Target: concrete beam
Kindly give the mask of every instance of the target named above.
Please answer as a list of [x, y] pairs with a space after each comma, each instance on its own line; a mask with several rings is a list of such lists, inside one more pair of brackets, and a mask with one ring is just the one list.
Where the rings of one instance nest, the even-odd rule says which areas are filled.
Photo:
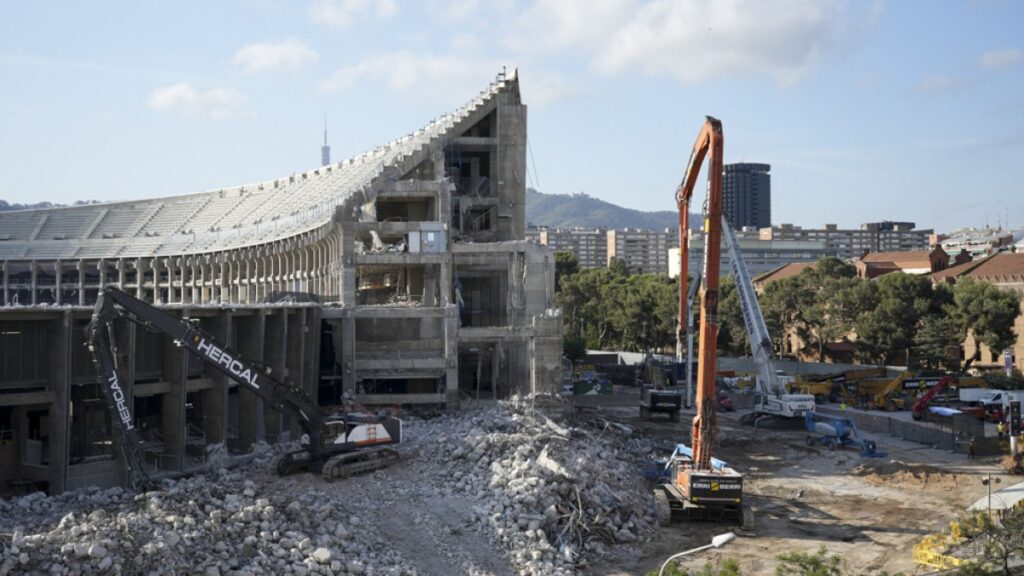
[[357, 265], [411, 265], [440, 264], [444, 262], [445, 254], [441, 253], [422, 253], [372, 253], [356, 254], [354, 260]]
[[0, 394], [0, 407], [36, 405], [41, 404], [48, 404], [54, 401], [56, 397], [55, 391], [50, 390], [45, 391], [5, 394]]
[[447, 395], [442, 393], [422, 393], [420, 394], [360, 394], [356, 395], [356, 401], [365, 405], [383, 405], [406, 404], [445, 404], [448, 400]]

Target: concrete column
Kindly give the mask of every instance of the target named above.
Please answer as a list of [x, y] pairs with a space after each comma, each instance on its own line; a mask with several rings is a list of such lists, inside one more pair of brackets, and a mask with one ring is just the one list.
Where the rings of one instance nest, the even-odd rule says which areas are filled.
[[[306, 323], [308, 309], [303, 308], [296, 310], [287, 316], [285, 367], [286, 382], [291, 386], [308, 392], [306, 385], [307, 376], [306, 375], [307, 363], [305, 362], [308, 327]], [[291, 439], [300, 438], [300, 430], [295, 419], [291, 419], [290, 425]], [[315, 393], [311, 398], [316, 399]]]
[[31, 304], [35, 306], [38, 302], [37, 293], [38, 271], [38, 267], [37, 263], [34, 259], [30, 264], [31, 276]]
[[354, 396], [357, 382], [356, 349], [355, 341], [356, 337], [356, 321], [351, 315], [351, 310], [347, 310], [342, 319], [332, 321], [333, 339], [337, 358], [340, 362], [342, 369], [342, 382], [343, 392]]
[[[288, 375], [286, 368], [286, 348], [288, 323], [286, 310], [282, 309], [266, 315], [263, 362], [271, 368], [271, 377], [281, 382], [286, 382]], [[279, 441], [282, 428], [282, 413], [266, 405], [265, 410], [265, 432], [268, 440]]]
[[70, 410], [71, 363], [72, 353], [72, 331], [74, 327], [73, 317], [71, 311], [64, 311], [59, 318], [53, 321], [54, 327], [50, 341], [49, 381], [48, 386], [53, 393], [53, 400], [49, 408], [48, 455], [49, 465], [48, 476], [50, 494], [62, 494], [67, 488], [67, 478], [70, 453], [69, 433], [71, 425]]
[[162, 434], [164, 442], [164, 452], [167, 456], [160, 463], [173, 471], [182, 471], [184, 467], [184, 455], [186, 436], [186, 396], [188, 357], [183, 348], [174, 345], [170, 339], [165, 337], [163, 341], [163, 377], [169, 384], [169, 390], [163, 397], [161, 410], [162, 422]]
[[499, 396], [498, 392], [499, 386], [498, 387], [500, 372], [500, 362], [503, 347], [501, 343], [496, 343], [492, 346], [491, 369], [492, 398], [496, 400]]
[[[204, 430], [208, 444], [215, 444], [225, 442], [227, 437], [229, 378], [205, 361], [204, 366], [204, 375], [213, 379], [213, 386], [203, 392], [203, 412]], [[225, 346], [233, 348], [232, 314], [231, 310], [221, 310], [217, 316], [205, 319], [204, 326], [218, 342]]]
[[[119, 320], [116, 325], [114, 332], [114, 343], [117, 353], [117, 361], [125, 394], [127, 398], [127, 405], [132, 407], [132, 413], [134, 418], [134, 385], [136, 377], [136, 346], [137, 324], [124, 320]], [[122, 466], [119, 467], [120, 481], [122, 485], [128, 483], [127, 470]], [[111, 422], [115, 429], [112, 434], [115, 440], [115, 449], [119, 448], [117, 443], [119, 436], [117, 423]]]
[[145, 300], [144, 295], [144, 260], [140, 258], [135, 259], [136, 277], [136, 282], [135, 297], [141, 300]]
[[161, 279], [161, 270], [164, 263], [164, 259], [153, 257], [150, 262], [153, 273], [153, 302], [156, 304], [163, 304], [166, 302], [163, 297], [161, 291], [162, 286]]
[[[242, 449], [248, 449], [257, 441], [264, 439], [263, 402], [253, 391], [243, 385], [239, 385], [239, 441]], [[259, 309], [249, 316], [240, 317], [236, 334], [237, 338], [236, 349], [250, 361], [263, 362], [263, 345], [265, 329], [265, 310]]]
[[452, 304], [445, 308], [444, 325], [445, 367], [445, 378], [448, 408], [453, 410], [459, 406], [458, 354], [458, 339], [459, 321], [457, 307]]
[[78, 303], [80, 306], [84, 306], [86, 301], [85, 296], [85, 270], [86, 266], [80, 258], [77, 263], [78, 275]]
[[451, 297], [453, 289], [452, 268], [451, 252], [446, 252], [440, 267], [439, 290], [441, 307], [447, 307], [451, 302]]
[[54, 262], [55, 272], [55, 301], [57, 305], [61, 305], [63, 302], [62, 286], [63, 280], [62, 260], [59, 259]]
[[186, 259], [183, 257], [178, 257], [176, 263], [179, 273], [178, 285], [180, 288], [179, 296], [176, 302], [183, 303], [188, 303], [186, 283], [187, 282], [186, 265]]

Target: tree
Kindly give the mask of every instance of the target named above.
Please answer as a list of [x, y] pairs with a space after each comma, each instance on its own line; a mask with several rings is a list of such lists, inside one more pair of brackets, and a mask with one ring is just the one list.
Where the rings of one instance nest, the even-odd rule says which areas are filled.
[[578, 334], [565, 334], [563, 341], [563, 355], [574, 364], [585, 359], [587, 355], [586, 339]]
[[721, 279], [719, 290], [719, 320], [721, 328], [718, 335], [718, 347], [721, 355], [742, 356], [750, 354], [750, 347], [741, 305], [734, 278], [729, 276]]
[[856, 268], [852, 265], [834, 256], [828, 256], [818, 260], [813, 268], [805, 270], [804, 273], [812, 271], [820, 279], [825, 279], [856, 278]]
[[965, 340], [968, 334], [973, 334], [975, 342], [974, 351], [967, 358], [963, 368], [965, 370], [976, 360], [980, 359], [982, 344], [996, 353], [1012, 346], [1016, 338], [1013, 328], [1014, 323], [1020, 312], [1020, 297], [1017, 293], [1000, 289], [990, 283], [977, 281], [970, 278], [963, 278], [958, 281], [953, 290], [953, 301], [950, 309], [961, 340]]
[[1009, 576], [1013, 573], [1010, 566], [1012, 560], [1024, 557], [1024, 511], [1016, 510], [1009, 512], [997, 521], [987, 514], [977, 514], [960, 521], [961, 526], [967, 535], [982, 543], [980, 557], [957, 570], [956, 574], [963, 576], [1000, 575]]
[[959, 369], [959, 343], [957, 330], [954, 321], [946, 316], [930, 315], [923, 318], [914, 339], [910, 364], [919, 367], [930, 369], [942, 368], [955, 371]]
[[555, 252], [555, 269], [556, 291], [560, 291], [562, 279], [572, 275], [579, 271], [578, 259], [572, 251], [565, 251], [559, 250]]
[[[776, 557], [779, 562], [775, 570], [776, 576], [853, 576], [857, 574], [851, 570], [841, 555], [829, 554], [825, 547], [821, 546], [815, 553], [811, 554], [803, 552], [791, 552], [782, 554]], [[888, 572], [884, 571], [880, 573], [871, 572], [876, 576], [889, 576]], [[892, 576], [903, 576], [901, 572]]]
[[[741, 576], [741, 572], [738, 563], [732, 559], [726, 559], [719, 568], [707, 562], [700, 571], [695, 573], [679, 568], [675, 562], [670, 563], [666, 568], [664, 572], [664, 576]], [[658, 576], [659, 570], [652, 570], [645, 576]]]
[[883, 361], [888, 364], [905, 364], [913, 345], [919, 323], [924, 316], [933, 310], [932, 301], [934, 293], [930, 280], [924, 276], [894, 272], [881, 277], [876, 281], [878, 293], [878, 302], [874, 310], [861, 316], [856, 325], [859, 350], [862, 345], [874, 362]]
[[829, 555], [826, 549], [823, 545], [813, 554], [798, 552], [785, 553], [777, 556], [779, 563], [776, 567], [775, 572], [776, 576], [844, 576], [848, 574], [847, 564], [840, 555]]
[[628, 265], [624, 259], [614, 257], [609, 261], [608, 270], [613, 274], [619, 276], [630, 276], [630, 271]]
[[780, 356], [788, 352], [785, 343], [792, 333], [804, 343], [808, 340], [808, 325], [806, 313], [813, 303], [814, 294], [807, 287], [799, 276], [775, 281], [767, 284], [762, 295], [759, 299], [767, 329], [777, 343], [777, 349]]

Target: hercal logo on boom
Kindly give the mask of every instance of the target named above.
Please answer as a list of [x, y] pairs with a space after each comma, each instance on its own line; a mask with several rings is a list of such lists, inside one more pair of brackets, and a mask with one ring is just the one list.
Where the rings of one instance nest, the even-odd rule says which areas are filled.
[[134, 428], [131, 415], [126, 405], [126, 397], [120, 385], [116, 372], [108, 378], [108, 383], [111, 390], [118, 414], [122, 421], [126, 429], [130, 430]]
[[252, 387], [257, 389], [260, 387], [256, 382], [256, 374], [250, 370], [241, 362], [233, 357], [228, 353], [217, 346], [209, 343], [203, 337], [197, 346], [198, 351], [203, 353], [214, 363], [222, 366], [232, 374], [244, 380]]

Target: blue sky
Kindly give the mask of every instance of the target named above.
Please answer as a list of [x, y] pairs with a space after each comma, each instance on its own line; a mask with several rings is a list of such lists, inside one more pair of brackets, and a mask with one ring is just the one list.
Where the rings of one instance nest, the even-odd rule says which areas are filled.
[[130, 199], [201, 191], [278, 177], [317, 166], [325, 113], [335, 161], [408, 133], [471, 98], [505, 65], [518, 67], [529, 114], [530, 184], [546, 193], [583, 193], [641, 210], [674, 210], [673, 195], [705, 113], [723, 119], [726, 161], [770, 162], [773, 176], [773, 222], [817, 227], [827, 222], [847, 226], [884, 219], [907, 220], [942, 231], [988, 223], [1024, 226], [1024, 63], [1024, 3], [1009, 0], [850, 2], [823, 0], [456, 0], [356, 0], [256, 1], [227, 0], [215, 2], [3, 2], [0, 41], [0, 198], [14, 202]]

